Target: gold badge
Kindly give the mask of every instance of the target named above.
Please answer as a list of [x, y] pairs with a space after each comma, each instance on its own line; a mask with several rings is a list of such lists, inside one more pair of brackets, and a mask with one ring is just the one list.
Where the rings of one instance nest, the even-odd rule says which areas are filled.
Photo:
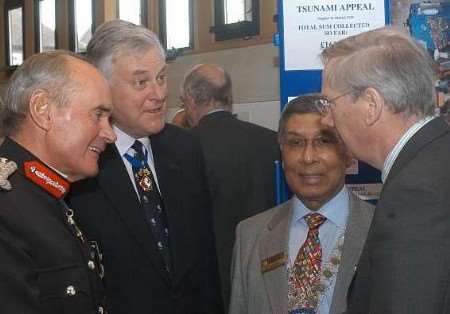
[[280, 252], [280, 253], [265, 259], [261, 261], [261, 272], [263, 273], [274, 270], [275, 269], [284, 265], [286, 265], [285, 264], [287, 260], [287, 256], [284, 252]]
[[152, 190], [153, 188], [151, 177], [150, 170], [149, 170], [145, 168], [141, 168], [136, 174], [136, 178], [139, 185], [142, 189], [143, 191], [147, 192]]

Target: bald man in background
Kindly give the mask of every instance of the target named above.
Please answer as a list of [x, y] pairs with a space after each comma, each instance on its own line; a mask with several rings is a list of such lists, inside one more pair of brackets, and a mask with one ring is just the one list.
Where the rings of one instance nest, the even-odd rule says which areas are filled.
[[275, 131], [247, 122], [239, 120], [232, 113], [232, 84], [229, 74], [216, 64], [200, 64], [193, 67], [186, 75], [181, 87], [181, 97], [189, 124], [194, 127], [190, 130], [200, 141], [206, 161], [208, 183], [213, 202], [214, 227], [216, 236], [216, 243], [223, 295], [226, 304], [228, 304], [230, 289], [230, 266], [235, 227], [239, 221], [258, 213], [275, 205], [275, 172], [274, 161], [279, 159], [279, 150]]

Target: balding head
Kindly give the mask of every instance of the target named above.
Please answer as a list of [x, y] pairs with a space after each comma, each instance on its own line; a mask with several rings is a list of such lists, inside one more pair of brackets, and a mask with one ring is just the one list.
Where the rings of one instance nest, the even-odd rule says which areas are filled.
[[213, 110], [220, 109], [231, 111], [232, 107], [232, 83], [229, 75], [224, 69], [217, 65], [213, 64], [198, 64], [187, 73], [181, 86], [181, 97], [184, 104], [185, 104], [187, 117], [190, 124], [195, 126], [204, 115]]
[[231, 109], [232, 101], [232, 84], [228, 73], [223, 69], [217, 65], [211, 64], [200, 64], [193, 67], [186, 75], [182, 85], [183, 96], [187, 96], [191, 97], [197, 106], [206, 106], [210, 105], [218, 108]]

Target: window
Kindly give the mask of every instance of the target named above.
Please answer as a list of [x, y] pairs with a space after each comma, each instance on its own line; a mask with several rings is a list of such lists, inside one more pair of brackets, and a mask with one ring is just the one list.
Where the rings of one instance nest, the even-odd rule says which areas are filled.
[[247, 38], [259, 34], [259, 0], [215, 0], [215, 26], [210, 29], [215, 35], [216, 41], [238, 38]]
[[5, 4], [6, 30], [7, 51], [6, 51], [8, 63], [9, 66], [15, 66], [19, 65], [23, 62], [24, 58], [24, 50], [23, 31], [24, 27], [23, 12], [23, 1], [6, 1]]
[[55, 0], [38, 0], [35, 2], [36, 22], [36, 47], [39, 52], [53, 50], [56, 48], [56, 25], [55, 4]]
[[147, 25], [147, 1], [143, 0], [118, 0], [117, 6], [118, 12], [117, 16], [121, 19], [127, 21], [131, 22], [138, 25]]
[[71, 12], [69, 20], [70, 24], [70, 49], [78, 53], [86, 51], [87, 45], [92, 36], [93, 30], [93, 0], [71, 0], [70, 5], [70, 10]]
[[192, 0], [166, 0], [161, 2], [161, 10], [160, 14], [161, 20], [161, 38], [167, 49], [178, 49], [191, 48], [193, 40], [192, 36], [193, 32], [192, 25]]

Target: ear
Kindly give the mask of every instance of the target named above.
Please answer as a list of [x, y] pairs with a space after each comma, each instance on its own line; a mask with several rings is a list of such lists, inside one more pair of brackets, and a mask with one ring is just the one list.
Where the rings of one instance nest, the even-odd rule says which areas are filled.
[[384, 99], [380, 93], [375, 89], [370, 87], [365, 90], [363, 94], [363, 98], [366, 102], [366, 110], [364, 118], [366, 125], [370, 126], [376, 123], [380, 119], [384, 106]]
[[35, 125], [44, 130], [49, 130], [51, 126], [51, 119], [52, 121], [51, 112], [51, 105], [49, 99], [49, 95], [47, 91], [40, 89], [36, 89], [32, 94], [29, 101], [29, 113], [31, 118]]
[[344, 158], [345, 162], [345, 167], [346, 169], [350, 167], [354, 162], [354, 159], [352, 155], [347, 151], [345, 154]]

